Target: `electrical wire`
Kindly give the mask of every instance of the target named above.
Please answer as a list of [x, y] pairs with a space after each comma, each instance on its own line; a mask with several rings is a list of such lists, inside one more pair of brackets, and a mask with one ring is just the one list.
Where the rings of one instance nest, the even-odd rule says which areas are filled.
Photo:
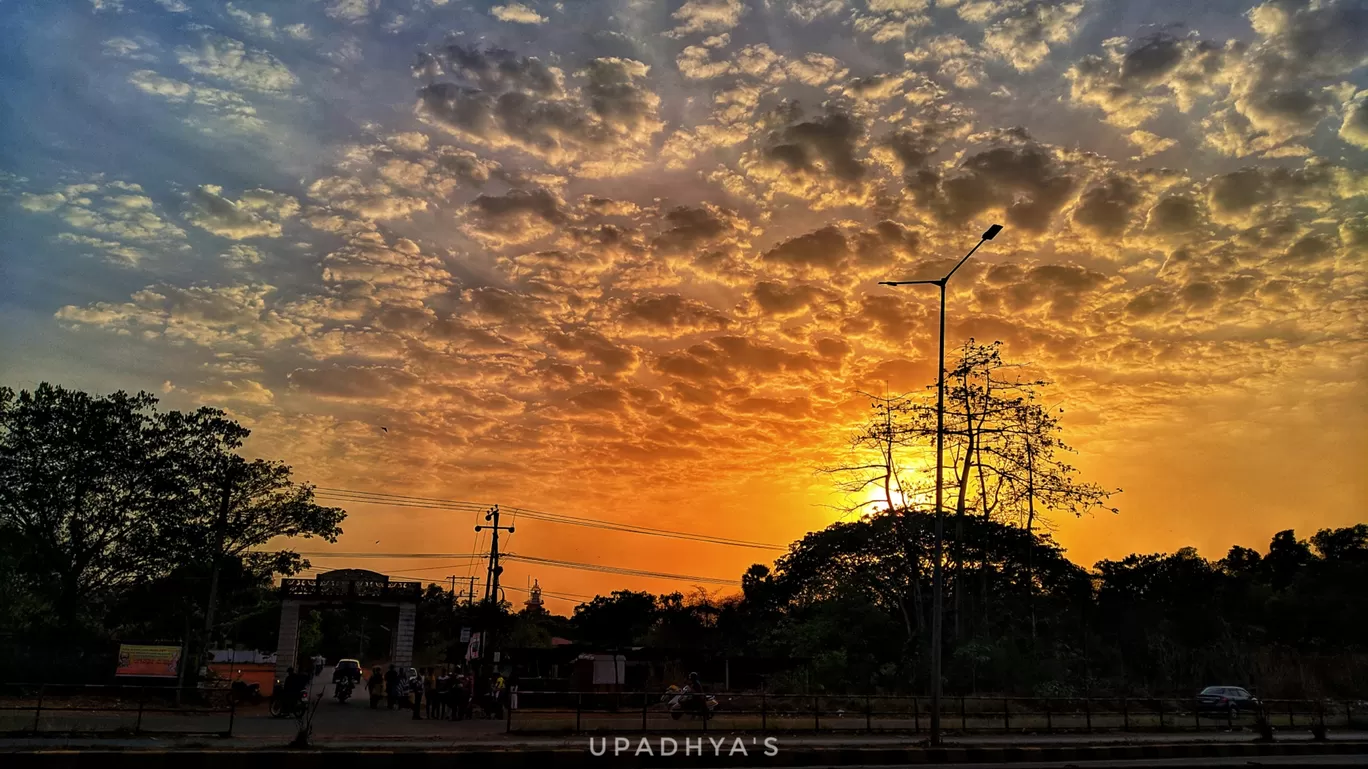
[[683, 575], [596, 564], [589, 564], [516, 554], [510, 554], [504, 557], [510, 560], [554, 567], [632, 576], [637, 576], [700, 583], [705, 583], [736, 586], [741, 584], [739, 580], [734, 580], [710, 577]]
[[[438, 566], [414, 568], [405, 568], [405, 570], [413, 572], [442, 570], [447, 569], [458, 568], [460, 564], [444, 564]], [[325, 557], [326, 559], [331, 557]]]
[[385, 492], [375, 492], [363, 491], [334, 487], [316, 486], [314, 491], [319, 492], [343, 494], [352, 494], [375, 497], [385, 497], [394, 499], [421, 502], [441, 502], [448, 505], [461, 506], [484, 513], [491, 509], [494, 503], [485, 503], [406, 495], [402, 495]]
[[[615, 522], [598, 520], [512, 507], [501, 507], [501, 512], [512, 512], [514, 525], [519, 516], [546, 522], [583, 526], [596, 529], [758, 549], [785, 550], [782, 546], [723, 537], [667, 530]], [[454, 510], [473, 513], [478, 524], [479, 515], [487, 512], [491, 505], [480, 503], [353, 490], [333, 487], [317, 487], [319, 496], [346, 502], [355, 502], [388, 506]], [[677, 574], [599, 564], [590, 564], [507, 552], [500, 554], [501, 559], [561, 568], [621, 575], [734, 586], [741, 584], [737, 580]], [[368, 553], [302, 552], [301, 556], [331, 559], [440, 559], [464, 562], [467, 568], [467, 579], [483, 556], [479, 553], [484, 532], [477, 532], [471, 553]], [[462, 563], [449, 563], [437, 566], [407, 569], [414, 572], [458, 568]]]
[[[544, 596], [559, 598], [563, 600], [588, 601], [593, 599], [594, 597], [579, 594], [561, 593], [542, 590], [541, 593]], [[501, 587], [523, 593], [531, 593], [530, 589], [524, 588], [500, 585]]]
[[[501, 510], [512, 513], [516, 517], [521, 515], [544, 521], [635, 533], [678, 538], [728, 545], [763, 549], [786, 550], [784, 546], [725, 537], [668, 530], [610, 521], [604, 521], [501, 505]], [[439, 499], [319, 487], [322, 496], [347, 501], [386, 505], [396, 507], [411, 507], [433, 509], [452, 509], [484, 512], [488, 507], [478, 503]]]
[[393, 553], [359, 552], [302, 551], [297, 554], [306, 557], [362, 559], [368, 559], [379, 558], [395, 560], [402, 559], [439, 559], [458, 560], [474, 558], [482, 560], [483, 556], [473, 556], [467, 553]]
[[[581, 526], [602, 530], [678, 539], [698, 542], [756, 549], [783, 551], [788, 548], [780, 545], [702, 534], [669, 530], [611, 521], [592, 519], [515, 507], [501, 506], [501, 511], [512, 512], [515, 522], [519, 515], [538, 521]], [[367, 492], [329, 487], [318, 487], [319, 496], [337, 500], [400, 507], [470, 511], [484, 511], [490, 506], [479, 503], [391, 494], [378, 492]]]
[[[471, 553], [472, 561], [467, 566], [466, 576], [467, 580], [471, 577], [474, 567], [474, 558], [478, 556], [480, 552], [481, 532], [476, 528]], [[479, 519], [479, 511], [474, 512], [474, 520], [473, 527], [478, 527]]]
[[[737, 580], [702, 576], [684, 575], [643, 570], [600, 564], [592, 564], [568, 561], [514, 553], [500, 553], [501, 560], [531, 563], [553, 567], [622, 575], [646, 577], [689, 582], [735, 586], [741, 583]], [[350, 559], [452, 558], [461, 557], [453, 554], [354, 553], [308, 552], [299, 554], [308, 557], [330, 558], [343, 560]], [[448, 564], [434, 569], [448, 568], [457, 564]]]

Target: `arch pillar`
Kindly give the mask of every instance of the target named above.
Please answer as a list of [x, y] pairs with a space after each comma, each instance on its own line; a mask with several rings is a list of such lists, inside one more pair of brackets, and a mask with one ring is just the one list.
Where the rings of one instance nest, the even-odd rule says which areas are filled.
[[300, 601], [287, 598], [282, 601], [280, 625], [278, 634], [277, 657], [275, 672], [276, 678], [283, 681], [286, 674], [287, 669], [295, 665], [298, 648], [298, 632], [300, 608]]
[[393, 660], [394, 664], [402, 669], [412, 666], [414, 644], [416, 613], [416, 604], [410, 603], [401, 603], [398, 608], [398, 621], [395, 633]]

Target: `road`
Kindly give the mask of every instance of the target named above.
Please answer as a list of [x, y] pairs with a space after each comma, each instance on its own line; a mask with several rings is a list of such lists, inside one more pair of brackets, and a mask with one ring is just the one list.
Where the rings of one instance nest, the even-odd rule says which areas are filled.
[[[1006, 766], [1012, 769], [1060, 769], [1060, 765], [1072, 769], [1186, 769], [1204, 766], [1278, 766], [1289, 769], [1295, 766], [1368, 766], [1368, 758], [1363, 755], [1264, 755], [1256, 758], [1154, 758], [1143, 761], [1069, 761], [1061, 765], [1059, 761], [1025, 761], [1008, 764], [887, 764], [875, 766], [850, 765], [830, 766], [807, 766], [803, 769], [923, 769], [952, 766], [956, 769], [1002, 769]], [[728, 769], [754, 769], [754, 766], [737, 767]]]

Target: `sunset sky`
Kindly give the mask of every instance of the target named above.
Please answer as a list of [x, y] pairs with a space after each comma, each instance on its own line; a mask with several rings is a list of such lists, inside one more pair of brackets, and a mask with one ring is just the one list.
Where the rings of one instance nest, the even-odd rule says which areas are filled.
[[[939, 276], [995, 221], [1006, 229], [961, 270], [948, 296], [948, 342], [1003, 340], [1006, 357], [1046, 373], [1084, 478], [1116, 488], [1119, 511], [1059, 521], [1055, 536], [1077, 563], [1192, 545], [1213, 558], [1235, 543], [1263, 549], [1274, 531], [1359, 523], [1368, 497], [1368, 6], [1360, 0], [1267, 3], [1085, 0], [641, 0], [498, 3], [449, 0], [118, 0], [19, 2], [0, 3], [0, 352], [6, 385], [154, 391], [168, 407], [221, 406], [254, 430], [250, 452], [288, 461], [302, 480], [333, 487], [483, 502], [780, 544], [839, 519], [844, 501], [816, 468], [841, 460], [850, 430], [870, 406], [856, 391], [915, 391], [934, 381], [935, 290], [878, 287], [878, 280]], [[538, 557], [731, 579], [775, 554], [522, 520], [508, 547]], [[476, 543], [469, 513], [349, 504], [342, 552], [470, 552]], [[512, 563], [505, 581], [569, 595], [689, 585]], [[432, 579], [471, 573], [467, 564], [409, 560], [350, 564]]]

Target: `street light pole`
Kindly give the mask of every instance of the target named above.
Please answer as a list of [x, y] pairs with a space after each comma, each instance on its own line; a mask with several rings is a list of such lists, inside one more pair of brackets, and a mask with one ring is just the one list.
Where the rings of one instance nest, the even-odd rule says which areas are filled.
[[945, 362], [945, 339], [946, 279], [938, 283], [940, 292], [937, 401], [936, 468], [933, 578], [932, 661], [931, 675], [932, 681], [931, 745], [938, 746], [942, 743], [941, 728], [942, 672], [943, 642], [943, 544], [944, 522], [943, 485]]
[[932, 701], [931, 706], [930, 741], [932, 745], [941, 745], [941, 730], [943, 606], [943, 539], [944, 529], [943, 480], [944, 460], [945, 325], [946, 288], [948, 281], [964, 262], [985, 242], [994, 238], [1002, 229], [1001, 225], [993, 224], [983, 234], [980, 241], [942, 279], [911, 281], [881, 281], [880, 285], [896, 286], [929, 284], [938, 286], [940, 295], [937, 396], [936, 471], [934, 547], [933, 564], [933, 607], [931, 657]]

